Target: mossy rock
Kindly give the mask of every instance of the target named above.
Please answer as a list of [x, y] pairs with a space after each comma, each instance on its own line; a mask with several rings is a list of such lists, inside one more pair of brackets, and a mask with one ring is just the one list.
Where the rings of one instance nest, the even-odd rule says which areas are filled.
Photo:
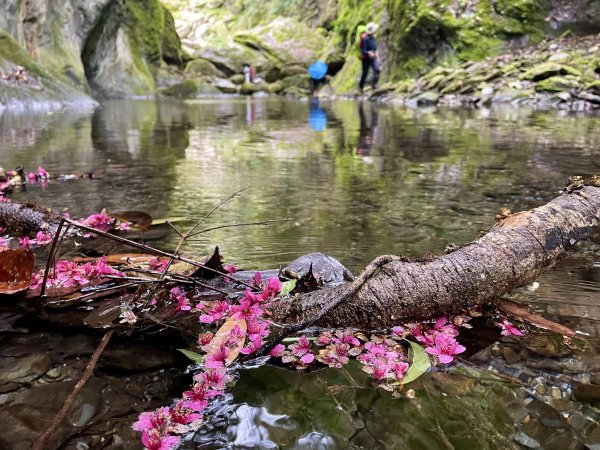
[[410, 80], [405, 80], [397, 82], [394, 85], [394, 94], [405, 94], [410, 92], [414, 89], [415, 83], [414, 81]]
[[427, 79], [423, 78], [420, 79], [425, 81], [425, 82], [422, 87], [426, 90], [429, 90], [434, 89], [445, 79], [445, 75], [441, 73]]
[[421, 77], [421, 80], [426, 81], [430, 81], [435, 78], [436, 79], [440, 77], [444, 78], [448, 75], [454, 72], [454, 69], [448, 67], [438, 66], [437, 66], [426, 74]]
[[591, 91], [595, 93], [600, 94], [600, 80], [595, 80], [585, 85], [585, 89]]
[[507, 103], [511, 102], [516, 99], [518, 99], [532, 95], [535, 92], [531, 90], [514, 89], [508, 88], [503, 88], [495, 92], [491, 100], [495, 103]]
[[536, 91], [557, 92], [567, 91], [571, 89], [577, 89], [580, 87], [580, 83], [576, 79], [559, 76], [552, 76], [554, 77], [547, 78], [539, 82], [535, 87]]
[[342, 69], [335, 76], [331, 84], [334, 90], [338, 94], [349, 94], [357, 91], [358, 87], [358, 84], [361, 72], [361, 62], [357, 54], [348, 55], [348, 58]]
[[282, 78], [282, 71], [280, 67], [276, 66], [274, 66], [267, 71], [264, 76], [264, 80], [268, 83], [272, 83]]
[[281, 78], [284, 78], [297, 75], [307, 75], [307, 69], [304, 65], [298, 64], [287, 64], [280, 67], [281, 74]]
[[414, 0], [410, 2], [394, 0], [386, 3], [386, 22], [390, 24], [387, 30], [382, 30], [386, 38], [389, 66], [388, 74], [392, 79], [423, 75], [431, 67], [442, 64], [451, 66], [466, 60], [480, 61], [489, 56], [493, 56], [504, 53], [507, 39], [517, 39], [533, 44], [539, 42], [545, 37], [541, 30], [545, 29], [544, 16], [540, 0], [500, 0], [492, 2], [484, 1]]
[[267, 91], [272, 94], [278, 94], [282, 92], [284, 88], [283, 84], [279, 81], [275, 81], [277, 82], [269, 83], [267, 87]]
[[214, 86], [222, 93], [230, 94], [234, 94], [239, 92], [240, 87], [231, 82], [230, 80], [226, 79], [218, 79], [214, 81]]
[[310, 92], [306, 89], [303, 89], [297, 86], [291, 86], [284, 88], [284, 90], [280, 93], [288, 97], [299, 98], [304, 97]]
[[208, 77], [223, 78], [224, 76], [223, 72], [218, 69], [214, 64], [207, 60], [203, 59], [193, 59], [187, 63], [184, 72], [185, 76], [196, 77]]
[[215, 66], [227, 76], [243, 73], [244, 65], [253, 66], [258, 73], [271, 65], [261, 53], [232, 41], [227, 40], [225, 41], [217, 41], [211, 42], [211, 45], [203, 48], [197, 52], [194, 56], [210, 61]]
[[229, 78], [229, 79], [233, 84], [238, 85], [242, 85], [245, 81], [245, 75], [243, 74], [235, 74], [230, 77]]
[[199, 92], [199, 88], [196, 81], [190, 79], [174, 85], [168, 88], [164, 89], [161, 93], [166, 96], [178, 98], [192, 98], [196, 97]]
[[285, 89], [294, 86], [307, 90], [310, 88], [309, 82], [309, 78], [307, 74], [303, 74], [301, 75], [296, 75], [285, 78], [280, 81]]
[[234, 41], [247, 47], [261, 51], [268, 58], [279, 63], [289, 64], [294, 63], [299, 63], [307, 66], [314, 61], [319, 53], [326, 45], [326, 41], [323, 35], [311, 29], [303, 23], [290, 17], [275, 19], [269, 23], [243, 32], [237, 33], [234, 37]]
[[240, 87], [240, 94], [245, 95], [252, 95], [253, 93], [261, 91], [261, 85], [257, 84], [244, 82]]
[[410, 99], [415, 102], [417, 106], [430, 106], [435, 105], [438, 103], [440, 96], [438, 93], [432, 91], [428, 91], [422, 93]]
[[86, 39], [81, 56], [90, 85], [99, 96], [111, 98], [153, 94], [156, 86], [154, 77], [162, 62], [181, 66], [183, 61], [181, 47], [170, 12], [157, 0], [123, 0], [108, 3]]
[[54, 105], [58, 106], [73, 102], [91, 106], [98, 104], [82, 91], [78, 90], [70, 85], [66, 84], [52, 73], [32, 60], [24, 49], [8, 34], [0, 29], [0, 70], [9, 73], [22, 67], [30, 81], [27, 83], [17, 84], [10, 81], [0, 79], [0, 109], [2, 104], [18, 104], [45, 103], [49, 106]]
[[574, 68], [567, 65], [549, 62], [545, 62], [537, 65], [527, 70], [521, 75], [521, 79], [533, 81], [539, 81], [558, 75], [565, 75], [569, 74], [579, 76], [581, 76], [581, 72]]

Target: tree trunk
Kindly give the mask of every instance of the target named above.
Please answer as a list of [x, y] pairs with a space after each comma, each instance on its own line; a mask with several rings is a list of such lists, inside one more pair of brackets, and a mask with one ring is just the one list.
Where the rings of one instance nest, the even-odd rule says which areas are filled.
[[500, 221], [484, 236], [463, 247], [448, 254], [426, 260], [412, 261], [396, 256], [381, 256], [374, 260], [350, 285], [325, 289], [277, 303], [271, 308], [272, 320], [288, 324], [300, 324], [293, 327], [316, 325], [327, 327], [355, 327], [363, 329], [373, 329], [435, 317], [448, 313], [464, 311], [476, 305], [491, 301], [510, 290], [531, 283], [545, 270], [557, 263], [560, 256], [577, 242], [587, 237], [600, 223], [600, 187], [585, 186], [570, 193], [564, 193], [547, 204], [527, 212], [514, 214]]

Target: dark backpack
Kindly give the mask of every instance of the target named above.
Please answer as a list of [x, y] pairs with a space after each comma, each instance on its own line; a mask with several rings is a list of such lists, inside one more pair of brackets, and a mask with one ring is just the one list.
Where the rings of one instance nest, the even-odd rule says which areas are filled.
[[363, 49], [364, 45], [364, 41], [367, 34], [366, 31], [364, 31], [360, 34], [359, 43], [359, 48], [361, 53], [360, 56], [361, 60], [364, 60], [367, 56], [366, 51], [365, 53]]

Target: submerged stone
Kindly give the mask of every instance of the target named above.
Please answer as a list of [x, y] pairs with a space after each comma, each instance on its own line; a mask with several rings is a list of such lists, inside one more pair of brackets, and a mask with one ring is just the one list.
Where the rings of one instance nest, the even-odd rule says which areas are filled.
[[51, 368], [51, 360], [47, 353], [38, 353], [19, 358], [11, 357], [6, 357], [0, 358], [0, 386], [12, 383], [25, 383], [30, 382], [44, 375]]

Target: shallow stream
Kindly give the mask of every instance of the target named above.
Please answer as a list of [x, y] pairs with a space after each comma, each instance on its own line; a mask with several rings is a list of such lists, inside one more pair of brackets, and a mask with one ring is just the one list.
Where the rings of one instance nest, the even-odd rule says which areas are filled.
[[[35, 184], [10, 196], [17, 201], [32, 200], [79, 218], [101, 210], [141, 210], [186, 228], [235, 191], [248, 188], [241, 196], [222, 206], [205, 225], [209, 227], [279, 219], [286, 220], [269, 225], [222, 228], [201, 235], [184, 250], [189, 256], [209, 254], [216, 244], [227, 261], [245, 269], [279, 267], [308, 252], [331, 254], [356, 273], [378, 254], [401, 254], [411, 257], [442, 253], [449, 243], [464, 244], [492, 226], [498, 209], [526, 210], [551, 200], [573, 174], [587, 176], [600, 172], [600, 116], [521, 109], [439, 110], [394, 108], [350, 101], [312, 103], [268, 98], [217, 99], [181, 103], [145, 100], [107, 102], [91, 113], [72, 111], [30, 114], [4, 112], [0, 119], [0, 165], [5, 168], [42, 166], [53, 175], [93, 172], [94, 179], [51, 180], [45, 188]], [[556, 338], [533, 331], [525, 339], [501, 339], [495, 330], [464, 337], [471, 354], [450, 370], [437, 371], [414, 383], [414, 398], [393, 399], [389, 393], [374, 388], [356, 366], [345, 373], [325, 369], [305, 376], [269, 367], [243, 371], [234, 389], [215, 409], [211, 425], [185, 444], [190, 448], [366, 448], [433, 449], [536, 448], [559, 449], [600, 448], [600, 357], [597, 343], [600, 336], [600, 241], [586, 241], [533, 285], [514, 293], [514, 298], [532, 306], [535, 311], [585, 334], [588, 343], [577, 343], [575, 351]], [[53, 385], [67, 385], [83, 366], [98, 339], [52, 330], [37, 333], [30, 324], [17, 333], [5, 332], [0, 344], [4, 377], [0, 378], [0, 418], [14, 431], [0, 438], [0, 448], [29, 448], [31, 433], [40, 431], [34, 420], [56, 410]], [[177, 374], [167, 381], [168, 369], [179, 361], [167, 354], [159, 363], [125, 365], [123, 361], [141, 353], [140, 347], [116, 341], [113, 355], [106, 354], [106, 377], [98, 377], [88, 399], [84, 394], [70, 428], [63, 433], [63, 448], [133, 448], [140, 443], [128, 427], [140, 402], [177, 394]], [[178, 237], [166, 229], [147, 238], [151, 244], [172, 250]], [[163, 352], [145, 342], [147, 354]], [[122, 390], [133, 397], [115, 395]]]

